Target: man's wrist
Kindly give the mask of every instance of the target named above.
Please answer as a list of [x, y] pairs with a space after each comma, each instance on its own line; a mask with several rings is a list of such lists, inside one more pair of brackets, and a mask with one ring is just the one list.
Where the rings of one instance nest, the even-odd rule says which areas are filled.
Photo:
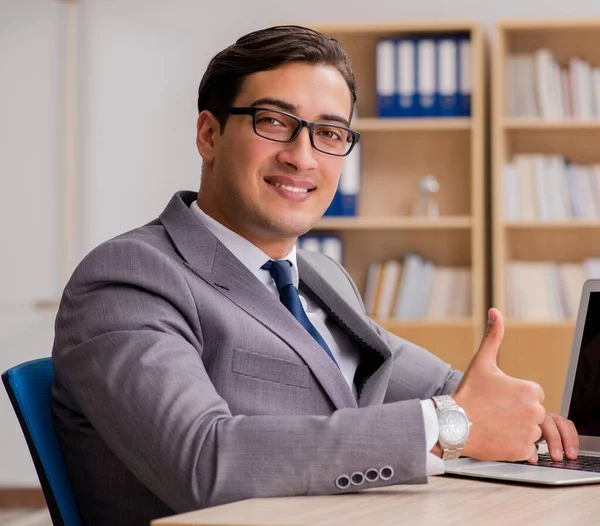
[[442, 450], [438, 441], [433, 447], [430, 452], [436, 456], [441, 459], [442, 457]]
[[439, 438], [438, 443], [440, 452], [441, 460], [454, 460], [460, 456], [468, 440], [471, 424], [465, 411], [456, 401], [451, 395], [439, 395], [431, 398], [436, 408], [439, 424]]

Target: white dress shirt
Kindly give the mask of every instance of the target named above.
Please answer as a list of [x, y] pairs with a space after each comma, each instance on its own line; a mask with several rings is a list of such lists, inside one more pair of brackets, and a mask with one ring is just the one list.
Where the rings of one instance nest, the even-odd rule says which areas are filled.
[[[357, 390], [353, 380], [359, 361], [359, 353], [353, 340], [332, 320], [328, 318], [324, 310], [299, 290], [300, 301], [309, 319], [323, 338], [331, 350], [344, 377], [355, 398], [357, 398]], [[191, 210], [221, 243], [278, 298], [279, 294], [270, 272], [261, 268], [271, 258], [252, 243], [215, 220], [200, 209], [195, 200], [190, 206]], [[430, 452], [437, 442], [439, 430], [435, 408], [431, 400], [421, 400], [425, 426], [427, 455], [426, 459], [427, 475], [440, 474], [444, 472], [444, 465], [443, 461]], [[283, 258], [291, 262], [293, 283], [298, 289], [299, 279], [295, 245], [289, 254]]]

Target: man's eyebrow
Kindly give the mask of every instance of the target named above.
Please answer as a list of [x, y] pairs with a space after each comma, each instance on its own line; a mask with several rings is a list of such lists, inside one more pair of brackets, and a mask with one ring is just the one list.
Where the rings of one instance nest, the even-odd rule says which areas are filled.
[[[296, 115], [297, 110], [297, 106], [279, 99], [264, 97], [253, 102], [250, 106], [253, 107], [258, 107], [266, 105], [278, 107], [283, 111]], [[322, 114], [317, 117], [317, 122], [330, 121], [339, 123], [346, 127], [350, 126], [348, 119], [334, 114]]]
[[257, 100], [253, 102], [250, 106], [253, 107], [257, 107], [266, 105], [275, 106], [289, 113], [295, 113], [297, 111], [297, 107], [292, 104], [279, 99], [265, 97]]
[[346, 127], [350, 127], [350, 122], [346, 119], [340, 116], [332, 114], [321, 114], [318, 118], [318, 122], [325, 121], [332, 121], [337, 122], [341, 124]]

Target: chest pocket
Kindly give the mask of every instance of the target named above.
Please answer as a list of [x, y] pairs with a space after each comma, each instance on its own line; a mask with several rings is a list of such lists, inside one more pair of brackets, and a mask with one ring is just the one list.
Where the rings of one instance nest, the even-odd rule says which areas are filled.
[[241, 349], [235, 347], [233, 357], [233, 364], [232, 369], [234, 373], [277, 383], [309, 389], [311, 371], [306, 365]]

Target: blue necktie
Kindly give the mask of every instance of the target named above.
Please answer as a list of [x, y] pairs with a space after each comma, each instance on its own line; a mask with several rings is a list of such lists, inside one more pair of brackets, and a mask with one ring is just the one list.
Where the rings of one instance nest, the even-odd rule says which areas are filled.
[[337, 363], [332, 353], [327, 344], [315, 327], [310, 321], [303, 308], [300, 300], [297, 288], [294, 286], [292, 278], [291, 262], [287, 260], [270, 260], [261, 267], [261, 268], [269, 271], [274, 280], [280, 295], [280, 300], [284, 305], [307, 331], [319, 344], [336, 364]]

